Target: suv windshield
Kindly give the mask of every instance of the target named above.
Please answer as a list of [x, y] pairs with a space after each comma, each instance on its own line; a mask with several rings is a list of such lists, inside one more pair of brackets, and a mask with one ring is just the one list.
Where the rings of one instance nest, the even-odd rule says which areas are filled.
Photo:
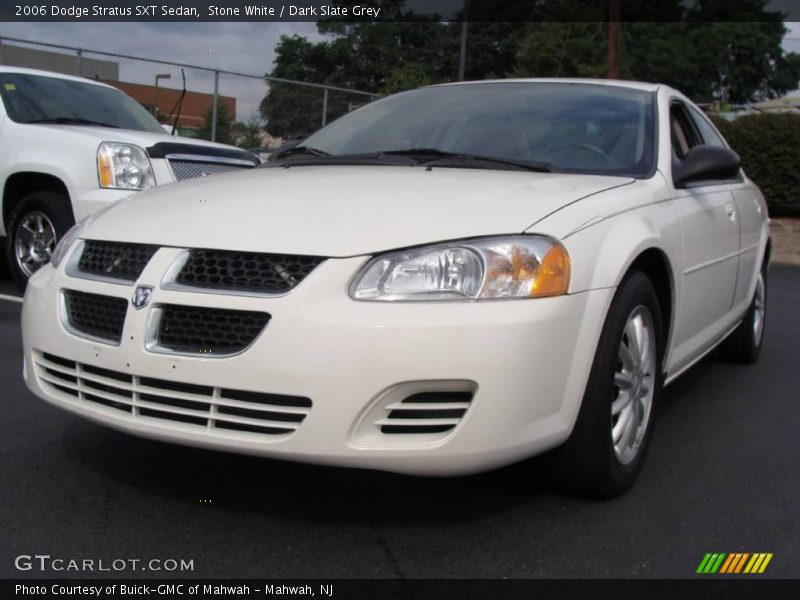
[[9, 116], [13, 121], [21, 123], [47, 123], [89, 125], [102, 125], [132, 130], [165, 133], [154, 117], [133, 99], [116, 89], [81, 81], [36, 75], [16, 73], [1, 73], [0, 78], [0, 93]]
[[[374, 102], [337, 120], [305, 140], [302, 147], [329, 154], [328, 160], [336, 156], [376, 154], [418, 149], [481, 157], [492, 157], [548, 166], [554, 171], [647, 177], [652, 173], [654, 157], [654, 94], [645, 91], [609, 85], [545, 82], [493, 82], [431, 87], [405, 92]], [[295, 156], [287, 160], [324, 161], [325, 157]], [[432, 155], [428, 164], [442, 160]]]

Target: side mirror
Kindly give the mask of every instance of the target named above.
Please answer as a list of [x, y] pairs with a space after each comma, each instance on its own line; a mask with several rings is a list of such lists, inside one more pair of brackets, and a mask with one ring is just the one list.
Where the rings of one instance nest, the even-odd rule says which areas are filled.
[[692, 182], [707, 180], [723, 180], [735, 178], [738, 174], [741, 165], [739, 157], [733, 150], [725, 147], [702, 145], [698, 145], [691, 149], [683, 160], [673, 162], [673, 182], [676, 188], [681, 188]]

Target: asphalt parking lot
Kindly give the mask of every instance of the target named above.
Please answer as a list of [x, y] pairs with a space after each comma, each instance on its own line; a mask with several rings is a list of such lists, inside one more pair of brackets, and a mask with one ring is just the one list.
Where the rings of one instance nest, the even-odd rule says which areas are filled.
[[[622, 498], [601, 503], [559, 493], [536, 460], [484, 475], [455, 479], [420, 479], [380, 473], [299, 465], [179, 447], [130, 437], [70, 416], [31, 396], [21, 379], [20, 304], [0, 299], [0, 366], [3, 416], [0, 420], [0, 528], [4, 541], [0, 555], [0, 577], [61, 577], [81, 574], [15, 570], [13, 558], [21, 554], [43, 554], [70, 559], [193, 559], [194, 571], [176, 575], [194, 577], [321, 578], [395, 577], [500, 578], [541, 577], [693, 577], [705, 552], [770, 552], [775, 554], [764, 577], [800, 577], [800, 467], [800, 317], [800, 267], [772, 266], [766, 338], [760, 362], [748, 367], [729, 365], [709, 356], [666, 391], [647, 466], [635, 488]], [[123, 573], [119, 576], [157, 577], [162, 573]], [[9, 293], [12, 287], [4, 281], [0, 293]]]

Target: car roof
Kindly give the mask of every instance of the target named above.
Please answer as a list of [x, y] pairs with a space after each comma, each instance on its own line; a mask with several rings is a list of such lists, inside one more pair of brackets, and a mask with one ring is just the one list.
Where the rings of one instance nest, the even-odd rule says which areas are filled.
[[4, 65], [0, 65], [0, 73], [15, 73], [29, 75], [35, 75], [80, 82], [115, 89], [111, 86], [98, 81], [82, 77], [78, 77], [52, 71], [19, 67]]
[[545, 83], [568, 84], [585, 84], [600, 85], [642, 90], [650, 92], [655, 92], [661, 85], [652, 83], [612, 79], [586, 78], [513, 78], [509, 79], [497, 79], [474, 81], [455, 82], [440, 85], [446, 86], [459, 85], [498, 85], [506, 83]]

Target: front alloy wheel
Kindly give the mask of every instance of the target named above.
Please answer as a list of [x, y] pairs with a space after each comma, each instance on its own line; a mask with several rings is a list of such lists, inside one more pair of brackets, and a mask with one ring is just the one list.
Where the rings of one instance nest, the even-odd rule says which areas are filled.
[[648, 426], [653, 398], [655, 370], [655, 334], [652, 316], [646, 306], [640, 305], [629, 315], [619, 347], [614, 383], [613, 401], [611, 405], [611, 435], [617, 460], [624, 465], [630, 464], [636, 457], [640, 448]]
[[18, 224], [15, 233], [15, 256], [18, 268], [28, 279], [40, 268], [49, 262], [55, 247], [57, 239], [55, 227], [47, 215], [39, 211], [35, 211], [25, 215]]

